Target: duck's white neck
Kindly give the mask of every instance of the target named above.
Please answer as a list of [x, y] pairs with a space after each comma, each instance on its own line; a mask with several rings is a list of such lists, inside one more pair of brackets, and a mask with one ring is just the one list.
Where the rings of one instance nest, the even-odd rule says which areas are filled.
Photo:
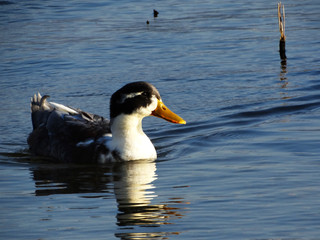
[[117, 152], [123, 160], [151, 159], [156, 159], [157, 156], [156, 151], [152, 143], [142, 129], [142, 119], [141, 115], [137, 114], [122, 114], [111, 120], [111, 125], [112, 139], [110, 143], [110, 149]]

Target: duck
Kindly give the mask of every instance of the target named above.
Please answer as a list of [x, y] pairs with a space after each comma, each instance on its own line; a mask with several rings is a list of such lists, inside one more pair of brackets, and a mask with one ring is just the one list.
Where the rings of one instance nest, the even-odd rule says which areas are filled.
[[149, 138], [144, 132], [142, 128], [142, 121], [144, 117], [151, 116], [159, 117], [172, 123], [181, 124], [186, 124], [185, 120], [170, 110], [163, 102], [159, 92], [154, 85], [148, 82], [140, 81], [127, 84], [112, 94], [110, 101], [110, 119], [94, 114], [83, 111], [79, 109], [48, 101], [49, 95], [42, 96], [39, 92], [31, 98], [31, 115], [33, 130], [29, 135], [27, 140], [30, 151], [33, 155], [47, 157], [52, 160], [60, 162], [93, 163], [105, 163], [147, 159], [154, 160], [158, 157], [154, 146]]

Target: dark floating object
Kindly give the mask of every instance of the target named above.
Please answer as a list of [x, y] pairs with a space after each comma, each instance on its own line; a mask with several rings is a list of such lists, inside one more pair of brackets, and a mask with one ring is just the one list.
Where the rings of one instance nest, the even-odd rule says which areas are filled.
[[[283, 4], [282, 6], [280, 1], [278, 4], [278, 20], [280, 35], [281, 33], [279, 44], [279, 51], [281, 60], [286, 60], [287, 58], [285, 52], [285, 42], [286, 38], [285, 33], [285, 13], [284, 6]], [[281, 5], [282, 7], [282, 13], [281, 10]]]
[[159, 13], [157, 10], [153, 9], [153, 13], [154, 17], [157, 17]]
[[149, 20], [148, 21], [147, 19], [146, 24], [149, 24]]

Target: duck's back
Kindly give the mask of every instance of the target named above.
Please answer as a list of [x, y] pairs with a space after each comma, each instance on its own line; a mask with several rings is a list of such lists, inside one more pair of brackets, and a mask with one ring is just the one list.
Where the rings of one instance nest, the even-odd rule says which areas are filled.
[[110, 132], [110, 128], [109, 121], [100, 116], [88, 113], [83, 111], [47, 101], [48, 96], [41, 97], [39, 93], [32, 98], [31, 99], [31, 106], [33, 130], [29, 136], [28, 141], [31, 152], [38, 155], [51, 157], [59, 161], [68, 162], [94, 162], [97, 158], [97, 152], [107, 151], [107, 149], [104, 150], [104, 144], [99, 144], [99, 139]]

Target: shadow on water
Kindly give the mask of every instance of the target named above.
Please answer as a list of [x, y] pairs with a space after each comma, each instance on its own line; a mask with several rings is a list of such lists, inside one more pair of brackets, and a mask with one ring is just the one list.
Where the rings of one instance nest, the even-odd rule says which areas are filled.
[[[35, 196], [47, 196], [59, 194], [77, 194], [83, 198], [116, 199], [118, 208], [116, 216], [118, 229], [115, 233], [115, 236], [120, 239], [156, 239], [173, 234], [176, 235], [181, 232], [160, 232], [158, 226], [172, 224], [171, 220], [175, 219], [179, 219], [183, 217], [184, 208], [177, 207], [178, 204], [188, 204], [182, 199], [177, 200], [169, 198], [167, 202], [159, 204], [154, 204], [153, 199], [156, 203], [156, 188], [153, 183], [157, 178], [155, 161], [143, 160], [101, 165], [59, 164], [47, 162], [40, 158], [34, 158], [30, 159], [29, 153], [17, 153], [7, 154], [1, 153], [1, 155], [8, 157], [19, 163], [29, 163], [29, 167], [35, 186]], [[139, 227], [139, 233], [134, 232], [135, 227]], [[158, 231], [152, 232], [151, 228], [155, 228]], [[149, 231], [142, 231], [143, 227]]]

